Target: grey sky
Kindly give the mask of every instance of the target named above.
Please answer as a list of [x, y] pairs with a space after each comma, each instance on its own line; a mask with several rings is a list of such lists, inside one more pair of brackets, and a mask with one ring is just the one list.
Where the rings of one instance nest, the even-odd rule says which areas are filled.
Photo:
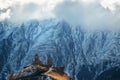
[[72, 25], [76, 26], [77, 25], [83, 26], [83, 27], [91, 29], [104, 29], [102, 28], [109, 29], [114, 29], [112, 28], [119, 29], [120, 27], [120, 22], [119, 24], [120, 18], [120, 1], [118, 0], [23, 0], [25, 1], [19, 0], [0, 0], [0, 12], [1, 10], [0, 17], [0, 21], [6, 19], [16, 21], [26, 21], [32, 19], [37, 19], [42, 20], [52, 18], [54, 18], [67, 21], [68, 22]]

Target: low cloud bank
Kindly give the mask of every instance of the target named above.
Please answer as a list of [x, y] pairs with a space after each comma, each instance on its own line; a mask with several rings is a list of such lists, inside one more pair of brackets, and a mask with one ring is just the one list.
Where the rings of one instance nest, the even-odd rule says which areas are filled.
[[118, 0], [82, 0], [46, 0], [23, 0], [25, 1], [19, 0], [1, 0], [0, 3], [0, 21], [8, 19], [8, 20], [17, 21], [24, 21], [32, 19], [37, 19], [42, 20], [52, 18], [54, 18], [67, 21], [69, 23], [74, 26], [79, 25], [87, 29], [116, 29], [116, 30], [120, 29], [120, 22], [119, 24], [120, 18], [120, 1]]

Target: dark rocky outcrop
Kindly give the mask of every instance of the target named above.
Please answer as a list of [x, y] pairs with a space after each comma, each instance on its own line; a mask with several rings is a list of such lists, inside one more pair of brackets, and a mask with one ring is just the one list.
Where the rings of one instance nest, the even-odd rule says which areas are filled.
[[[66, 80], [70, 80], [68, 76], [67, 75], [64, 71], [64, 68], [62, 67], [52, 67], [52, 59], [49, 55], [47, 62], [47, 64], [43, 64], [41, 60], [39, 58], [38, 54], [36, 54], [33, 60], [31, 65], [24, 67], [25, 68], [20, 71], [16, 73], [12, 74], [10, 74], [7, 78], [7, 80], [45, 80], [49, 77], [53, 80], [57, 80], [56, 77], [58, 76], [55, 76], [55, 79], [53, 74], [57, 74], [59, 76], [64, 77], [62, 78], [67, 77], [68, 77], [68, 79], [64, 79]], [[48, 75], [53, 75], [53, 77], [52, 77]]]

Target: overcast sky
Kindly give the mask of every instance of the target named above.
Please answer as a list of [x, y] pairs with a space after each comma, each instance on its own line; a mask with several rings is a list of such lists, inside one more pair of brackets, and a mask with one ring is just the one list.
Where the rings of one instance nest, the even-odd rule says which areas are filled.
[[67, 21], [68, 22], [73, 25], [78, 25], [82, 26], [86, 28], [112, 28], [119, 29], [120, 27], [120, 0], [0, 0], [0, 21], [6, 20], [19, 21], [24, 21], [32, 19], [44, 20], [45, 19], [54, 18]]

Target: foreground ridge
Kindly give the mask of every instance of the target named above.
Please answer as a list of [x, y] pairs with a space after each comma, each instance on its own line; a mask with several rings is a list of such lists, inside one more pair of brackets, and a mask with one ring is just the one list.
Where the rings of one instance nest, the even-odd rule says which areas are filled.
[[44, 80], [48, 79], [48, 77], [52, 80], [72, 80], [64, 71], [64, 67], [53, 67], [52, 64], [52, 59], [49, 55], [48, 57], [47, 64], [43, 64], [41, 60], [39, 58], [38, 54], [36, 54], [33, 60], [31, 65], [25, 67], [20, 71], [16, 73], [12, 74], [11, 74], [5, 79], [8, 80]]

